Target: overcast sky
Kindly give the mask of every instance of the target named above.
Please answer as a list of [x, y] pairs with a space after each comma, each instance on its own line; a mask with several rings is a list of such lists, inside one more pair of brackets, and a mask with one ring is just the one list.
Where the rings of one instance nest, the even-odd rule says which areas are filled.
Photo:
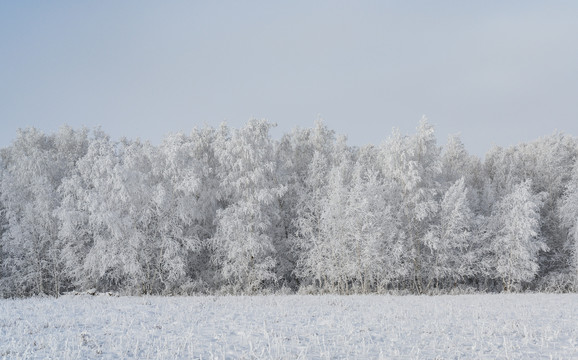
[[275, 137], [296, 127], [311, 127], [318, 117], [338, 133], [347, 135], [351, 145], [380, 144], [396, 126], [404, 133], [412, 133], [424, 113], [436, 129], [440, 144], [444, 144], [449, 134], [459, 133], [469, 152], [482, 157], [492, 145], [509, 146], [561, 131], [578, 136], [578, 1], [307, 1], [4, 1], [0, 3], [0, 147], [9, 146], [19, 128], [33, 126], [52, 133], [65, 123], [75, 128], [100, 126], [113, 137], [141, 138], [157, 145], [165, 134], [207, 125], [216, 126], [225, 120], [231, 127], [241, 127], [250, 117], [264, 118], [277, 123]]

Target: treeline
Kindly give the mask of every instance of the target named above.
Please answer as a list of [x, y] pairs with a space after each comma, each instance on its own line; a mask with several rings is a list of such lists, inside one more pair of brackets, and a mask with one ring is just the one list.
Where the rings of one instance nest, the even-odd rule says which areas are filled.
[[189, 134], [168, 135], [159, 146], [125, 139], [114, 141], [101, 131], [64, 127], [54, 134], [45, 134], [35, 129], [21, 130], [11, 145], [0, 150], [0, 297], [19, 297], [91, 289], [136, 294], [251, 293], [283, 291], [347, 293], [385, 292], [432, 293], [483, 291], [574, 291], [578, 290], [578, 140], [561, 133], [506, 149], [494, 146], [483, 160], [468, 154], [459, 138], [451, 137], [443, 148], [437, 144], [432, 125], [422, 119], [415, 134], [405, 135], [395, 132], [379, 146], [351, 147], [321, 122], [309, 129], [297, 129], [275, 141], [270, 135], [271, 123], [252, 119], [242, 129], [216, 128], [195, 129]]

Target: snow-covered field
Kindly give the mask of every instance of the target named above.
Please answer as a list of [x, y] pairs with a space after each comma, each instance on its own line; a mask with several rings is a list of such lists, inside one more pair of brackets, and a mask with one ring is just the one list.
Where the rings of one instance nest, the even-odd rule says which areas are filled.
[[578, 294], [523, 294], [514, 295], [420, 296], [332, 296], [178, 297], [139, 297], [71, 296], [17, 300], [0, 300], [0, 359], [82, 359], [86, 358], [191, 359], [236, 358], [249, 359], [348, 359], [405, 358], [409, 359], [504, 358], [545, 358], [578, 359]]

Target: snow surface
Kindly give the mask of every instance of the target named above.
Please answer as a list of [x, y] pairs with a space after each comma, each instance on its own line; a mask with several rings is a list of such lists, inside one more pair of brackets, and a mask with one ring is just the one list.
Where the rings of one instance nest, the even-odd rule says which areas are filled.
[[86, 358], [119, 359], [129, 358], [148, 359], [211, 359], [215, 358], [270, 359], [345, 359], [406, 358], [410, 359], [509, 358], [578, 358], [578, 294], [517, 294], [511, 295], [420, 296], [299, 296], [209, 297], [144, 297], [66, 296], [59, 298], [43, 298], [0, 300], [0, 357], [4, 359], [82, 359]]

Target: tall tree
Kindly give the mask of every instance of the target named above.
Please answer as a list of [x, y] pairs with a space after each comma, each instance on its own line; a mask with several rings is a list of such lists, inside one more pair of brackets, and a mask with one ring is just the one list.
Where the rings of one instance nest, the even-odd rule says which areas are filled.
[[[5, 230], [7, 225], [7, 221], [5, 215], [5, 209], [2, 200], [2, 188], [0, 185], [0, 297], [3, 297], [5, 292], [10, 293], [11, 292], [9, 288], [4, 282], [3, 280], [6, 276], [6, 272], [4, 268], [4, 265], [7, 259], [7, 254], [3, 251], [5, 250], [3, 234]], [[0, 154], [0, 184], [2, 184], [3, 179], [5, 175], [5, 168], [3, 160]]]
[[61, 199], [57, 190], [62, 181], [73, 169], [77, 160], [86, 152], [87, 130], [76, 131], [64, 126], [58, 133], [51, 135], [46, 135], [35, 129], [31, 128], [20, 131], [17, 138], [10, 147], [3, 150], [2, 156], [6, 166], [6, 172], [2, 178], [1, 193], [8, 225], [7, 230], [3, 235], [5, 250], [8, 256], [5, 266], [8, 270], [8, 277], [18, 295], [44, 294], [59, 295], [63, 286], [67, 286], [68, 280], [63, 270], [63, 261], [58, 235], [59, 222], [53, 212], [60, 204]]
[[570, 280], [573, 284], [574, 290], [578, 289], [578, 162], [575, 163], [571, 181], [569, 182], [560, 207], [560, 216], [562, 220], [562, 224], [566, 227], [568, 233], [565, 243], [564, 249], [568, 253]]
[[394, 206], [397, 211], [397, 218], [403, 228], [399, 235], [405, 238], [407, 253], [411, 259], [410, 280], [415, 290], [420, 293], [424, 291], [424, 281], [429, 271], [428, 265], [431, 261], [431, 253], [428, 249], [425, 242], [429, 236], [430, 226], [438, 211], [439, 177], [441, 172], [440, 149], [437, 144], [433, 128], [424, 117], [420, 122], [416, 134], [410, 137], [404, 137], [396, 131], [384, 146], [384, 173], [390, 177], [394, 192], [398, 194]]
[[276, 167], [274, 145], [269, 135], [272, 124], [261, 120], [251, 120], [245, 127], [237, 131], [229, 138], [222, 139], [222, 144], [218, 151], [218, 158], [223, 167], [221, 182], [224, 192], [229, 200], [229, 206], [218, 212], [216, 233], [212, 240], [215, 253], [215, 262], [219, 265], [224, 282], [242, 291], [252, 292], [260, 290], [266, 282], [275, 283], [277, 279], [275, 268], [277, 264], [276, 257], [275, 238], [281, 235], [277, 234], [280, 217], [280, 206], [279, 200], [285, 191], [285, 185], [279, 183], [275, 171]]
[[314, 256], [312, 258], [316, 270], [327, 287], [342, 293], [348, 291], [348, 287], [353, 278], [354, 269], [351, 265], [351, 260], [354, 255], [350, 250], [350, 238], [346, 219], [347, 213], [349, 188], [351, 180], [352, 161], [351, 156], [351, 149], [347, 146], [345, 138], [340, 138], [336, 144], [334, 152], [335, 162], [328, 175], [327, 194], [323, 202], [319, 225], [319, 237], [315, 242], [310, 250]]
[[447, 190], [442, 199], [439, 214], [439, 222], [432, 227], [433, 231], [429, 233], [426, 243], [430, 250], [432, 255], [431, 272], [429, 278], [430, 283], [435, 281], [436, 287], [446, 286], [452, 286], [471, 275], [473, 266], [470, 252], [472, 245], [473, 226], [474, 216], [470, 207], [464, 177], [458, 180]]
[[472, 210], [480, 211], [484, 208], [482, 196], [485, 183], [485, 178], [482, 164], [479, 158], [469, 154], [461, 140], [456, 134], [449, 137], [447, 142], [442, 151], [441, 158], [441, 167], [442, 165], [440, 185], [445, 192], [461, 178], [464, 178], [464, 184], [468, 191], [468, 199]]
[[522, 283], [532, 281], [538, 271], [538, 254], [540, 250], [544, 251], [549, 250], [539, 233], [540, 227], [540, 209], [543, 199], [543, 194], [533, 195], [531, 188], [531, 181], [527, 180], [515, 186], [512, 192], [506, 196], [497, 204], [492, 217], [492, 234], [490, 249], [493, 256], [495, 274], [502, 282], [505, 291], [510, 291]]
[[327, 279], [319, 260], [322, 254], [315, 250], [320, 248], [324, 240], [321, 230], [322, 220], [329, 189], [329, 174], [333, 166], [336, 137], [334, 132], [328, 129], [322, 122], [317, 121], [314, 128], [301, 131], [295, 131], [292, 135], [292, 139], [294, 152], [293, 161], [296, 177], [294, 182], [289, 184], [289, 191], [295, 193], [295, 215], [294, 220], [295, 232], [291, 238], [294, 252], [297, 259], [295, 274], [300, 280], [302, 285], [314, 285], [321, 287], [327, 286]]
[[492, 149], [486, 157], [485, 164], [487, 183], [487, 190], [484, 201], [488, 210], [495, 203], [512, 191], [517, 184], [527, 179], [532, 179], [532, 192], [537, 193], [545, 193], [544, 203], [540, 210], [541, 222], [540, 232], [551, 251], [540, 253], [539, 262], [542, 276], [541, 287], [549, 287], [548, 283], [554, 281], [559, 273], [563, 273], [567, 270], [564, 259], [567, 255], [565, 248], [565, 230], [561, 223], [559, 208], [559, 201], [571, 176], [572, 166], [578, 153], [578, 149], [576, 139], [560, 133], [556, 133], [529, 143], [523, 143], [506, 149], [498, 148]]
[[377, 160], [379, 156], [378, 150], [370, 146], [362, 148], [353, 168], [351, 183], [349, 190], [347, 203], [344, 210], [345, 214], [342, 220], [346, 228], [349, 255], [344, 264], [348, 264], [348, 277], [354, 281], [362, 292], [387, 288], [393, 282], [403, 276], [403, 245], [397, 241], [399, 228], [390, 205], [389, 188], [381, 171]]
[[[208, 260], [211, 256], [209, 240], [215, 233], [215, 222], [217, 210], [224, 206], [221, 201], [221, 195], [218, 174], [220, 167], [215, 152], [215, 143], [217, 136], [217, 131], [211, 128], [193, 129], [189, 136], [178, 134], [167, 136], [160, 147], [161, 161], [157, 162], [158, 170], [162, 177], [162, 183], [156, 186], [162, 193], [160, 224], [162, 236], [177, 241], [171, 248], [176, 249], [189, 248], [187, 256], [178, 255], [180, 260], [185, 262], [187, 275], [190, 279], [193, 290], [205, 290], [212, 285], [213, 279], [211, 265]], [[168, 257], [167, 264], [175, 264]], [[188, 246], [182, 247], [185, 242]]]
[[122, 258], [130, 255], [125, 249], [125, 239], [124, 228], [128, 228], [131, 224], [121, 224], [125, 219], [119, 205], [114, 203], [120, 201], [118, 193], [122, 187], [117, 173], [121, 158], [118, 147], [106, 134], [97, 130], [90, 142], [86, 155], [78, 161], [74, 173], [65, 180], [60, 188], [63, 199], [61, 207], [57, 211], [61, 224], [59, 236], [64, 245], [66, 268], [73, 278], [77, 288], [83, 289], [95, 287], [101, 290], [118, 290], [125, 285], [126, 275], [123, 267], [130, 266], [136, 270], [135, 262], [130, 263]]

